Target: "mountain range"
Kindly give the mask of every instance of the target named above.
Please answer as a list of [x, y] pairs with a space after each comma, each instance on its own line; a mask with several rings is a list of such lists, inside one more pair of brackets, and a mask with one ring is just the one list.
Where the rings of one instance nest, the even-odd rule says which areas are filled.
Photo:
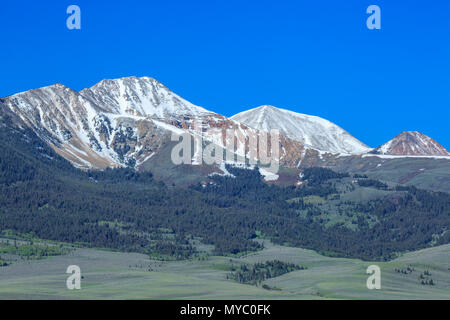
[[[200, 135], [206, 143], [212, 143], [222, 147], [226, 146], [228, 137], [224, 134], [225, 129], [233, 129], [235, 144], [232, 151], [237, 154], [248, 156], [249, 135], [261, 135], [278, 128], [280, 135], [280, 166], [296, 169], [303, 167], [320, 166], [328, 167], [369, 157], [389, 157], [393, 158], [412, 157], [450, 157], [449, 152], [437, 142], [419, 132], [404, 132], [390, 141], [375, 149], [369, 147], [335, 124], [319, 117], [301, 114], [271, 106], [263, 106], [243, 112], [229, 118], [190, 103], [153, 78], [145, 77], [128, 77], [112, 80], [103, 80], [92, 87], [77, 92], [61, 84], [31, 90], [0, 99], [0, 117], [9, 119], [14, 126], [29, 128], [60, 155], [77, 167], [87, 169], [100, 169], [129, 166], [138, 169], [149, 168], [152, 158], [157, 158], [173, 145], [171, 133], [181, 134], [186, 133], [194, 137]], [[220, 171], [219, 166], [206, 172]], [[201, 129], [195, 127], [200, 123]]]
[[[229, 118], [189, 103], [152, 78], [130, 78], [105, 80], [91, 88], [77, 92], [60, 84], [21, 93], [0, 100], [0, 231], [45, 239], [161, 256], [170, 259], [185, 259], [198, 256], [197, 243], [212, 245], [215, 254], [224, 255], [246, 253], [262, 249], [262, 245], [254, 240], [262, 235], [277, 244], [313, 249], [328, 255], [366, 259], [391, 260], [399, 253], [449, 243], [450, 167], [448, 152], [433, 140], [417, 132], [404, 133], [379, 148], [372, 149], [336, 125], [324, 119], [266, 106], [247, 111]], [[280, 131], [280, 166], [277, 172], [271, 172], [260, 162], [250, 168], [233, 166], [227, 157], [217, 164], [176, 165], [171, 160], [174, 148], [179, 142], [173, 139], [173, 133], [203, 138], [202, 147], [215, 146], [224, 147], [231, 139], [235, 142], [232, 150], [235, 155], [252, 157], [246, 144], [256, 136], [265, 137], [273, 128]], [[198, 150], [192, 147], [190, 156], [197, 161]], [[272, 142], [268, 146], [273, 153], [274, 149]], [[229, 128], [233, 135], [224, 134]]]

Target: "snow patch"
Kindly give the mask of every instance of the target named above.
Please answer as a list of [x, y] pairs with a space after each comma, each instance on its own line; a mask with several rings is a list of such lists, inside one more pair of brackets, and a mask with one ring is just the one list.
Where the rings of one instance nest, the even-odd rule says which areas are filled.
[[262, 176], [263, 176], [265, 181], [274, 181], [278, 180], [279, 176], [279, 175], [269, 171], [263, 168], [259, 168], [259, 171]]

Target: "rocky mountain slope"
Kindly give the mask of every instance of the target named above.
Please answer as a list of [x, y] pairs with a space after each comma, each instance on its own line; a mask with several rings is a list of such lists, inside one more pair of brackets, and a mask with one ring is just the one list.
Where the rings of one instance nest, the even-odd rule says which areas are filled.
[[167, 129], [144, 117], [138, 117], [109, 112], [108, 105], [98, 105], [89, 98], [60, 84], [47, 87], [28, 91], [11, 96], [0, 101], [4, 107], [18, 116], [18, 125], [24, 125], [30, 128], [43, 140], [53, 147], [55, 151], [70, 161], [76, 166], [86, 168], [101, 168], [128, 165], [133, 166], [147, 156], [163, 142]]
[[417, 131], [405, 131], [381, 146], [373, 150], [374, 154], [408, 156], [449, 156], [450, 154], [443, 146], [431, 138]]

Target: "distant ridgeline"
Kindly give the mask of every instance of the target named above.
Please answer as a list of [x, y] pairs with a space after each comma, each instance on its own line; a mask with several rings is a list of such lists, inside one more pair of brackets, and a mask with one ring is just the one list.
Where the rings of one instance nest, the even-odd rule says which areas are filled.
[[118, 169], [99, 172], [86, 172], [74, 168], [39, 139], [33, 132], [3, 125], [0, 132], [0, 230], [12, 230], [18, 234], [33, 233], [36, 237], [90, 246], [145, 253], [169, 259], [185, 259], [198, 254], [193, 238], [214, 246], [215, 254], [225, 255], [258, 250], [263, 246], [255, 239], [261, 237], [271, 239], [274, 243], [313, 249], [328, 255], [385, 260], [394, 258], [398, 253], [450, 242], [450, 194], [426, 191], [404, 186], [389, 186], [379, 181], [318, 168], [304, 169], [302, 187], [281, 187], [264, 183], [258, 169], [250, 170], [227, 167], [232, 176], [212, 175], [206, 183], [184, 188], [169, 187], [153, 178], [150, 173], [140, 173], [130, 169]]

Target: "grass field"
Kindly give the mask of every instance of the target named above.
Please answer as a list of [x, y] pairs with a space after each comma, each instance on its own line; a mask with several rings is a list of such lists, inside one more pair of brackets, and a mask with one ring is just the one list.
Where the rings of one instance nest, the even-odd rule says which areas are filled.
[[[91, 249], [76, 249], [64, 256], [50, 257], [44, 260], [26, 261], [0, 268], [0, 299], [450, 299], [450, 245], [442, 246], [409, 253], [393, 261], [384, 263], [373, 263], [350, 259], [324, 257], [312, 251], [296, 248], [277, 246], [265, 241], [265, 250], [239, 258], [210, 257], [206, 260], [162, 262], [151, 260], [145, 255], [129, 253], [122, 253]], [[282, 290], [265, 290], [261, 287], [239, 284], [225, 278], [232, 264], [263, 262], [275, 259], [307, 266], [308, 270], [300, 270], [267, 280], [263, 283]], [[80, 265], [83, 277], [81, 290], [71, 291], [66, 288], [65, 282], [68, 276], [65, 272], [69, 265]], [[381, 290], [367, 290], [365, 269], [372, 264], [378, 264], [381, 269]], [[432, 286], [420, 284], [418, 277], [425, 270], [429, 270], [436, 284]], [[412, 265], [415, 271], [407, 275], [396, 272], [395, 268], [405, 268]]]

